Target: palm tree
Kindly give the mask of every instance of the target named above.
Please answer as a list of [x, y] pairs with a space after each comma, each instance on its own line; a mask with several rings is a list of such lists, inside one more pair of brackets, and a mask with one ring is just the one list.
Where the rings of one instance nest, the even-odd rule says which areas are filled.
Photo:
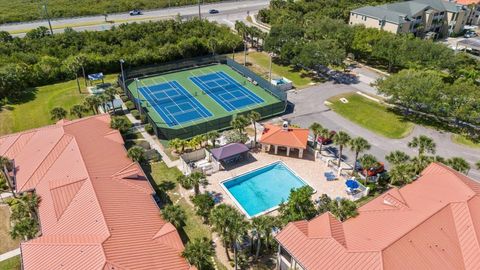
[[[349, 142], [349, 143], [351, 151], [353, 151], [355, 154], [354, 165], [354, 169], [357, 163], [359, 154], [364, 151], [369, 150], [371, 147], [367, 140], [361, 137], [357, 137], [353, 139]], [[352, 176], [354, 174], [355, 170], [355, 168], [352, 172]]]
[[206, 134], [207, 141], [208, 139], [212, 144], [213, 148], [215, 148], [216, 144], [216, 140], [220, 137], [220, 133], [219, 135], [218, 131], [211, 131]]
[[252, 124], [254, 128], [254, 144], [256, 147], [257, 143], [257, 132], [256, 123], [261, 119], [261, 115], [260, 113], [255, 111], [251, 111], [247, 116], [247, 117], [250, 121]]
[[200, 194], [192, 198], [192, 202], [195, 206], [196, 214], [202, 217], [204, 221], [204, 223], [208, 223], [209, 221], [209, 216], [211, 211], [214, 207], [215, 206], [215, 202], [212, 196], [209, 194], [203, 193], [205, 194]]
[[224, 204], [220, 204], [211, 210], [210, 217], [210, 222], [214, 231], [217, 232], [222, 239], [225, 250], [226, 255], [228, 260], [231, 260], [228, 249], [229, 245], [229, 240], [228, 236], [227, 231], [230, 225], [232, 219], [231, 217], [235, 214], [236, 210], [233, 206], [228, 205]]
[[408, 163], [404, 163], [393, 166], [390, 170], [389, 173], [390, 178], [390, 182], [392, 185], [406, 183], [410, 183], [413, 181], [417, 174], [415, 171], [415, 167], [412, 164]]
[[332, 214], [338, 218], [342, 222], [351, 217], [354, 217], [358, 215], [357, 206], [355, 202], [345, 199], [341, 199], [340, 201], [334, 200], [333, 199], [330, 203], [330, 210]]
[[203, 173], [199, 172], [193, 172], [193, 173], [187, 176], [181, 176], [177, 178], [178, 181], [182, 186], [183, 187], [187, 189], [191, 189], [193, 186], [194, 190], [195, 196], [199, 195], [200, 191], [199, 187], [200, 185], [204, 186], [208, 185], [208, 181]]
[[469, 163], [464, 159], [460, 157], [453, 157], [449, 159], [448, 159], [445, 164], [450, 167], [457, 171], [458, 171], [467, 175], [469, 171], [471, 168]]
[[87, 112], [87, 110], [84, 105], [79, 104], [75, 104], [70, 110], [70, 114], [76, 116], [78, 118], [82, 118], [83, 114]]
[[410, 156], [408, 155], [404, 152], [398, 150], [391, 152], [385, 156], [385, 158], [390, 164], [395, 165], [401, 164], [410, 161]]
[[[374, 156], [370, 154], [364, 154], [359, 160], [360, 166], [363, 168], [361, 169], [367, 170], [372, 167], [376, 165], [378, 162], [375, 156]], [[365, 185], [366, 185], [368, 178], [368, 174], [365, 174]]]
[[110, 126], [111, 128], [116, 129], [120, 131], [120, 133], [125, 134], [131, 127], [131, 123], [126, 117], [122, 116], [113, 116], [111, 119]]
[[[323, 137], [324, 138], [329, 138], [331, 135], [331, 131], [325, 128], [324, 128], [319, 131], [319, 136]], [[322, 152], [323, 144], [323, 140], [320, 144], [320, 148], [319, 151], [321, 155]]]
[[169, 148], [173, 149], [175, 152], [179, 153], [180, 143], [181, 139], [177, 138], [173, 138], [175, 139], [170, 140], [168, 143]]
[[4, 180], [11, 192], [13, 197], [17, 199], [16, 191], [15, 193], [15, 188], [13, 187], [13, 183], [11, 178], [8, 172], [14, 170], [12, 161], [8, 158], [3, 156], [0, 156], [0, 178], [4, 179]]
[[114, 105], [115, 95], [117, 94], [117, 90], [113, 87], [110, 87], [106, 89], [104, 93], [108, 98], [110, 102], [114, 113], [116, 112], [116, 109]]
[[423, 135], [418, 136], [420, 137], [413, 137], [412, 141], [408, 143], [408, 147], [413, 148], [418, 148], [418, 156], [424, 155], [427, 152], [433, 154], [435, 154], [436, 146], [435, 142], [430, 137]]
[[111, 101], [110, 100], [110, 97], [104, 93], [103, 93], [98, 96], [98, 97], [100, 101], [100, 105], [101, 105], [104, 112], [105, 113], [107, 113], [107, 102]]
[[190, 264], [195, 266], [199, 270], [211, 269], [212, 261], [212, 257], [216, 254], [210, 240], [204, 237], [205, 238], [196, 238], [192, 241], [188, 242], [182, 254], [182, 255]]
[[128, 150], [127, 155], [132, 161], [137, 162], [142, 162], [144, 158], [144, 152], [145, 152], [144, 148], [143, 148], [139, 146], [133, 146]]
[[235, 211], [231, 216], [229, 221], [229, 225], [227, 228], [227, 233], [231, 244], [233, 244], [234, 256], [234, 260], [235, 270], [239, 269], [238, 268], [238, 250], [239, 242], [243, 241], [243, 237], [247, 234], [249, 227], [249, 223], [245, 220], [245, 216], [239, 212], [235, 209], [233, 210]]
[[430, 156], [420, 155], [420, 156], [413, 157], [411, 163], [413, 167], [415, 170], [416, 174], [420, 174], [428, 165], [436, 160], [436, 157]]
[[234, 119], [232, 120], [230, 124], [231, 124], [232, 128], [237, 129], [239, 133], [243, 133], [245, 131], [245, 127], [248, 125], [249, 121], [244, 116], [240, 115]]
[[60, 107], [54, 107], [50, 112], [52, 121], [53, 120], [60, 120], [65, 119], [67, 115], [67, 111], [64, 108]]
[[100, 106], [101, 102], [101, 101], [98, 97], [94, 95], [89, 95], [91, 96], [87, 96], [84, 101], [85, 107], [86, 107], [90, 108], [93, 114], [98, 114], [98, 107]]
[[181, 228], [184, 223], [185, 218], [186, 220], [186, 215], [184, 210], [178, 205], [167, 205], [162, 209], [161, 214], [164, 220], [165, 220], [169, 222], [174, 225], [177, 229]]
[[339, 146], [338, 166], [340, 169], [341, 163], [342, 154], [344, 146], [348, 144], [351, 138], [350, 137], [346, 132], [340, 131], [334, 135], [333, 140], [335, 144]]
[[198, 135], [192, 138], [188, 141], [188, 147], [192, 149], [192, 150], [196, 150], [200, 145], [201, 147], [202, 141], [202, 139], [200, 135]]
[[323, 129], [322, 125], [316, 122], [315, 122], [311, 124], [309, 128], [313, 133], [314, 137], [314, 141], [313, 148], [316, 149], [317, 145], [317, 141], [318, 137]]
[[262, 238], [266, 239], [265, 240], [266, 245], [268, 248], [268, 243], [271, 236], [272, 229], [276, 226], [276, 218], [271, 216], [265, 215], [257, 217], [256, 217], [252, 219], [252, 228], [253, 230], [256, 234], [257, 240], [257, 244], [255, 256], [255, 260], [258, 260], [258, 258], [260, 254]]

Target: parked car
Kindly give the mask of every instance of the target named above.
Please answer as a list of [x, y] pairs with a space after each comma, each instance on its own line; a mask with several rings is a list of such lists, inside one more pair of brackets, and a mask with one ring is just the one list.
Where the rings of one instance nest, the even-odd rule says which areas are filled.
[[465, 33], [464, 36], [465, 38], [469, 38], [476, 37], [477, 35], [477, 33], [472, 31], [469, 31]]
[[219, 10], [215, 9], [210, 9], [209, 12], [209, 14], [218, 14], [219, 12]]
[[322, 144], [323, 145], [327, 145], [332, 143], [333, 142], [333, 138], [336, 133], [335, 131], [330, 131], [329, 136], [327, 137], [320, 136], [317, 138], [317, 142]]
[[363, 174], [368, 177], [375, 176], [385, 171], [384, 165], [385, 164], [381, 162], [377, 162], [374, 166], [363, 170]]
[[142, 15], [142, 11], [138, 9], [133, 9], [135, 10], [131, 10], [129, 13], [130, 16]]

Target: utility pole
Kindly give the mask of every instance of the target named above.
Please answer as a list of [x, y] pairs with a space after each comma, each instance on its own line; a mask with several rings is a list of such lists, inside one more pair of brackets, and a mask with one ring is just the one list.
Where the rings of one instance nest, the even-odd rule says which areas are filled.
[[53, 31], [49, 15], [48, 11], [47, 6], [48, 5], [47, 0], [45, 0], [44, 5], [43, 3], [43, 7], [45, 14], [46, 18], [48, 22], [51, 35], [53, 35]]
[[201, 0], [198, 0], [198, 16], [201, 21]]
[[243, 41], [244, 43], [244, 66], [246, 66], [247, 60], [247, 44], [245, 40], [245, 37]]

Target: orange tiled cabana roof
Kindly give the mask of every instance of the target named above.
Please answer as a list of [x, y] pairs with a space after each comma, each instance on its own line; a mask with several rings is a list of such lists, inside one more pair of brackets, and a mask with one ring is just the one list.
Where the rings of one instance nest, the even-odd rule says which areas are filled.
[[301, 149], [306, 149], [308, 140], [309, 131], [308, 129], [287, 127], [289, 129], [285, 129], [281, 126], [273, 125], [269, 124], [265, 124], [263, 133], [259, 141], [260, 143], [265, 144], [273, 145], [282, 146]]
[[306, 270], [315, 269], [396, 269], [480, 269], [480, 184], [464, 175], [444, 165], [434, 163], [425, 169], [418, 180], [404, 187], [391, 189], [358, 209], [359, 215], [342, 223], [328, 212], [309, 221], [290, 222], [275, 238]]
[[104, 114], [73, 121], [61, 121], [54, 125], [0, 137], [0, 154], [14, 160], [16, 169], [17, 191], [34, 190], [40, 197], [39, 212], [42, 236], [21, 244], [23, 269], [47, 270], [56, 269], [108, 269], [112, 270], [131, 269], [190, 269], [189, 265], [181, 256], [184, 246], [174, 226], [161, 218], [160, 212], [152, 198], [153, 190], [139, 165], [128, 159], [123, 144], [123, 140], [119, 132], [110, 128], [110, 117]]

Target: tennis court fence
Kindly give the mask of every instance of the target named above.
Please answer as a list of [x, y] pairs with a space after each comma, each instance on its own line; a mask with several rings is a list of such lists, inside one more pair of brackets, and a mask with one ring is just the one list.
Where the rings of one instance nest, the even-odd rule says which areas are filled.
[[[140, 79], [148, 77], [155, 76], [172, 72], [177, 72], [182, 70], [196, 68], [213, 64], [226, 64], [244, 76], [250, 78], [258, 83], [258, 85], [274, 96], [283, 101], [287, 101], [287, 93], [269, 82], [246, 67], [236, 62], [231, 58], [221, 55], [223, 56], [205, 56], [169, 62], [167, 63], [128, 69], [124, 71], [126, 85], [130, 81], [136, 78]], [[123, 79], [121, 73], [119, 76], [119, 85], [123, 86]]]

